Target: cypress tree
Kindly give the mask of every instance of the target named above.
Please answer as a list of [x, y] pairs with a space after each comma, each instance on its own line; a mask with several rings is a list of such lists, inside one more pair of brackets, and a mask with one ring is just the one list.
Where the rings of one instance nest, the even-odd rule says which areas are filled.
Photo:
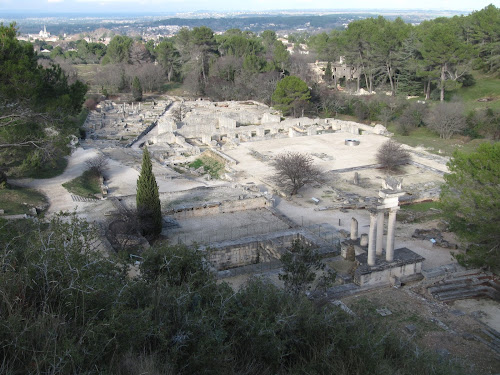
[[143, 95], [143, 91], [141, 83], [138, 77], [136, 76], [133, 81], [132, 84], [132, 94], [134, 101], [142, 101]]
[[159, 196], [158, 186], [154, 175], [152, 171], [152, 165], [150, 155], [147, 147], [144, 147], [143, 157], [141, 171], [140, 175], [137, 181], [137, 187], [136, 202], [138, 214], [142, 229], [144, 235], [149, 235], [156, 236], [160, 234], [162, 229], [162, 225], [161, 206]]
[[332, 81], [333, 73], [332, 69], [331, 62], [328, 62], [325, 71], [324, 80], [328, 83], [330, 83]]

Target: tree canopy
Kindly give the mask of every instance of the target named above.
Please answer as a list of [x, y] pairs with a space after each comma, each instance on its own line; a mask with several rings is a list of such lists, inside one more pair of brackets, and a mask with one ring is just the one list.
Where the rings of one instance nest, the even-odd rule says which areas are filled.
[[442, 188], [441, 197], [441, 203], [445, 213], [449, 219], [451, 228], [468, 244], [467, 252], [457, 257], [466, 264], [481, 266], [485, 265], [495, 269], [499, 269], [500, 263], [500, 143], [481, 144], [475, 152], [468, 154], [456, 151], [448, 164], [451, 173], [444, 176], [446, 183]]
[[263, 280], [255, 279], [234, 292], [227, 283], [217, 281], [201, 251], [183, 246], [158, 243], [142, 253], [141, 272], [135, 277], [128, 276], [129, 265], [112, 253], [104, 255], [100, 246], [97, 228], [73, 215], [55, 217], [48, 222], [36, 221], [0, 221], [0, 333], [0, 354], [2, 358], [2, 372], [14, 374], [68, 373], [89, 374], [139, 374], [143, 373], [208, 374], [289, 374], [293, 373], [358, 374], [398, 373], [402, 375], [460, 374], [451, 361], [436, 360], [390, 333], [363, 309], [358, 316], [349, 316], [332, 304], [315, 303], [300, 295], [294, 296]]
[[275, 170], [275, 174], [273, 180], [278, 186], [293, 195], [297, 194], [300, 189], [307, 184], [312, 182], [321, 180], [321, 172], [313, 163], [313, 158], [309, 155], [290, 151], [279, 154], [273, 159], [272, 164]]
[[10, 155], [7, 164], [13, 167], [23, 163], [27, 169], [36, 169], [44, 165], [48, 166], [65, 151], [65, 147], [69, 142], [68, 135], [76, 132], [78, 125], [74, 116], [80, 112], [87, 89], [86, 85], [78, 81], [72, 84], [68, 84], [67, 77], [59, 66], [54, 64], [44, 69], [38, 62], [32, 44], [19, 41], [16, 37], [17, 31], [15, 25], [5, 26], [0, 23], [0, 152], [4, 149], [9, 149]]
[[277, 108], [283, 111], [284, 114], [289, 114], [294, 112], [294, 105], [301, 103], [308, 103], [311, 97], [309, 89], [305, 82], [296, 76], [288, 76], [279, 81], [272, 96], [272, 100]]

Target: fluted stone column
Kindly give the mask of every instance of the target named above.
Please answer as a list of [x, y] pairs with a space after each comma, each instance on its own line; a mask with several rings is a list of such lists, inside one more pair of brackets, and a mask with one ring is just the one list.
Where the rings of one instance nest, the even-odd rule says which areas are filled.
[[395, 233], [396, 219], [396, 215], [398, 208], [399, 207], [395, 207], [390, 209], [389, 213], [388, 226], [387, 234], [386, 257], [386, 261], [391, 262], [393, 261], [394, 257], [394, 247]]
[[350, 239], [354, 241], [356, 241], [358, 238], [358, 221], [353, 217], [351, 220], [351, 226]]
[[376, 212], [372, 212], [371, 214], [370, 212], [370, 224], [369, 233], [368, 252], [368, 256], [367, 260], [368, 266], [374, 266], [375, 264], [375, 250], [376, 234], [377, 218], [377, 214]]
[[377, 214], [377, 230], [376, 249], [376, 253], [377, 257], [382, 255], [383, 247], [383, 241], [384, 221], [384, 212], [383, 210], [379, 210]]

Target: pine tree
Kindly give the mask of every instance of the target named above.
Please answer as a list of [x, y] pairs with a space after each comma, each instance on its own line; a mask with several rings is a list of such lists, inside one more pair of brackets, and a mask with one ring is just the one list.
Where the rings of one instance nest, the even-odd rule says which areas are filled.
[[143, 90], [139, 79], [136, 75], [132, 83], [132, 94], [134, 101], [142, 101], [143, 94]]
[[156, 236], [160, 234], [162, 229], [162, 225], [161, 206], [159, 196], [158, 186], [154, 175], [152, 171], [152, 165], [149, 152], [145, 146], [144, 148], [141, 172], [137, 182], [137, 190], [136, 199], [137, 209], [142, 229], [143, 235], [149, 235]]

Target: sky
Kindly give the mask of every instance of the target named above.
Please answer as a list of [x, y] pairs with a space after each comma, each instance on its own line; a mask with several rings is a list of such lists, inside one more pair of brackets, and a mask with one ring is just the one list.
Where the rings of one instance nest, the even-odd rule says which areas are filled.
[[500, 0], [351, 0], [347, 1], [331, 0], [259, 0], [245, 1], [223, 0], [0, 0], [0, 19], [2, 11], [15, 11], [46, 12], [96, 13], [103, 12], [107, 13], [138, 12], [144, 13], [179, 12], [190, 12], [199, 10], [220, 11], [256, 11], [290, 9], [327, 9], [338, 10], [355, 9], [359, 10], [376, 9], [421, 9], [444, 10], [464, 10], [468, 11], [479, 10], [490, 4], [500, 7]]

